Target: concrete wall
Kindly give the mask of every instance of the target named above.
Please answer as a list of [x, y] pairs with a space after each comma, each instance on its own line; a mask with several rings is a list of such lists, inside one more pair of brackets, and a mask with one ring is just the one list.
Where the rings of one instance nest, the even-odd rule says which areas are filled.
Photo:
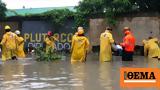
[[89, 23], [90, 27], [90, 28], [88, 32], [89, 34], [89, 39], [92, 46], [96, 46], [100, 44], [99, 40], [100, 36], [101, 33], [104, 32], [106, 26], [105, 21], [104, 19], [90, 19], [90, 25]]
[[[119, 18], [118, 21], [117, 25], [114, 27], [113, 28], [113, 36], [116, 42], [118, 43], [122, 42], [123, 35], [124, 35], [122, 31], [123, 29], [123, 27], [128, 26], [132, 29], [131, 30], [136, 38], [136, 45], [142, 45], [142, 41], [143, 39], [147, 39], [150, 36], [156, 37], [160, 39], [160, 18], [156, 17], [134, 17], [132, 18], [126, 17], [124, 18]], [[105, 26], [107, 26], [107, 25], [104, 21], [103, 19], [91, 19], [90, 22], [90, 36], [88, 37], [92, 37], [90, 39], [92, 45], [94, 46], [99, 45], [99, 39], [100, 33], [104, 31], [105, 30]]]
[[[47, 32], [49, 30], [53, 31], [56, 37], [57, 36], [59, 38], [59, 42], [56, 43], [57, 47], [58, 50], [69, 49], [70, 49], [71, 38], [73, 34], [74, 34], [76, 30], [73, 30], [74, 22], [75, 21], [69, 20], [69, 21], [68, 20], [64, 26], [65, 27], [60, 27], [57, 29], [52, 25], [51, 25], [45, 21], [24, 21], [20, 22], [16, 21], [8, 22], [0, 22], [0, 31], [1, 29], [0, 35], [0, 39], [2, 39], [2, 36], [4, 32], [4, 27], [6, 24], [11, 26], [13, 32], [14, 31], [17, 29], [21, 28], [22, 34], [24, 36], [25, 40], [25, 48], [26, 48], [30, 45], [38, 46], [42, 46], [43, 40], [44, 40], [44, 36]], [[113, 28], [113, 36], [116, 42], [118, 43], [122, 42], [123, 35], [122, 31], [124, 26], [129, 26], [134, 34], [137, 40], [136, 44], [138, 45], [142, 45], [142, 40], [147, 38], [150, 36], [158, 37], [160, 41], [160, 18], [158, 17], [130, 17], [126, 17], [124, 18], [119, 18], [118, 21], [117, 25], [114, 27]], [[91, 46], [98, 46], [99, 44], [99, 38], [101, 33], [105, 31], [105, 28], [107, 25], [104, 19], [90, 19], [90, 25], [89, 30], [85, 30], [86, 33], [85, 34], [89, 39], [91, 43]], [[153, 32], [152, 34], [149, 32]]]

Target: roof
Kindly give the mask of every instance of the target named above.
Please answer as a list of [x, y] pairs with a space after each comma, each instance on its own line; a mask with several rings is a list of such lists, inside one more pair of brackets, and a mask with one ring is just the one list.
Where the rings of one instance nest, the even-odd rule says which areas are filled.
[[6, 16], [8, 17], [20, 15], [22, 16], [27, 15], [34, 14], [38, 14], [46, 12], [51, 10], [58, 9], [68, 9], [72, 11], [75, 11], [74, 6], [69, 6], [67, 7], [54, 7], [40, 8], [34, 8], [20, 9], [10, 9], [6, 12]]

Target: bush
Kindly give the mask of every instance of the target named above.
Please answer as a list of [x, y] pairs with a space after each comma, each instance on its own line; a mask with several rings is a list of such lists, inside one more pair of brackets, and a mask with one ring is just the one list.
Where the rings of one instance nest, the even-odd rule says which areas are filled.
[[60, 60], [62, 56], [57, 53], [58, 52], [51, 50], [53, 49], [49, 49], [49, 50], [46, 54], [45, 50], [41, 47], [37, 47], [39, 48], [35, 48], [35, 56], [37, 61], [51, 61]]

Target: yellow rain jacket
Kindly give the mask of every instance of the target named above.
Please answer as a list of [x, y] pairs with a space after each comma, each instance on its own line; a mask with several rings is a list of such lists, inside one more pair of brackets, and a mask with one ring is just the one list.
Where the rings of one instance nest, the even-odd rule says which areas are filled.
[[5, 45], [2, 45], [2, 61], [5, 61], [11, 59], [11, 57], [10, 52], [9, 54]]
[[21, 58], [25, 58], [24, 47], [24, 41], [23, 37], [17, 37], [17, 56]]
[[105, 61], [111, 61], [112, 57], [112, 55], [111, 44], [114, 43], [114, 40], [111, 33], [109, 31], [105, 31], [105, 32], [101, 34], [100, 39], [100, 61], [104, 62]]
[[148, 56], [149, 58], [158, 57], [160, 58], [160, 49], [157, 43], [155, 42], [158, 42], [157, 39], [153, 38], [155, 39], [152, 39], [148, 40], [146, 44], [144, 50], [146, 56], [147, 54], [147, 50], [148, 52]]
[[87, 51], [89, 50], [89, 40], [84, 36], [77, 36], [73, 38], [72, 43], [72, 52], [71, 59], [71, 63], [78, 62], [84, 62], [86, 58]]
[[50, 37], [46, 37], [45, 41], [46, 45], [46, 54], [49, 50], [50, 49], [55, 49], [55, 41], [58, 40], [54, 37], [52, 36]]
[[147, 40], [143, 40], [142, 43], [144, 47], [144, 56], [147, 56], [148, 53], [147, 48]]
[[3, 37], [2, 42], [1, 40], [2, 50], [2, 61], [6, 61], [7, 59], [11, 59], [12, 56], [16, 56], [16, 47], [17, 49], [16, 43], [17, 35], [11, 32], [8, 32], [4, 34]]
[[[77, 37], [77, 35], [73, 35], [72, 38], [72, 42], [75, 40], [73, 39]], [[71, 53], [73, 49], [73, 43], [71, 43]]]
[[158, 41], [159, 50], [159, 54], [158, 58], [160, 58], [160, 41]]

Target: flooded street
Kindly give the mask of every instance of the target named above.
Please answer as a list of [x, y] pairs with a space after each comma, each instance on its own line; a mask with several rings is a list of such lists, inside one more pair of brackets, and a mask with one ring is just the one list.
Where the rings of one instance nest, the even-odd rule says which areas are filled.
[[121, 89], [119, 84], [120, 72], [120, 67], [156, 67], [160, 68], [160, 60], [159, 63], [157, 59], [148, 59], [144, 57], [140, 56], [136, 56], [134, 57], [134, 61], [123, 62], [121, 61], [121, 57], [115, 56], [113, 57], [113, 61], [111, 62], [100, 63], [98, 58], [98, 54], [92, 54], [87, 57], [87, 61], [86, 63], [82, 63], [70, 64], [70, 56], [67, 56], [63, 58], [64, 60], [52, 62], [38, 62], [30, 58], [26, 58], [26, 60], [10, 61], [4, 62], [0, 62], [0, 90], [157, 90], [153, 88], [149, 88], [125, 89]]

